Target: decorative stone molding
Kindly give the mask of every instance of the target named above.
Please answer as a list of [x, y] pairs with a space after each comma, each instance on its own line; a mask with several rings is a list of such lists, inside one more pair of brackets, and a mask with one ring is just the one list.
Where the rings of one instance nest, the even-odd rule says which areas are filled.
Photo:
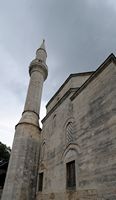
[[68, 145], [65, 149], [62, 154], [61, 159], [64, 161], [69, 152], [72, 151], [76, 153], [76, 155], [80, 154], [80, 149], [79, 145], [75, 143], [72, 143]]
[[43, 77], [44, 75], [44, 79], [45, 81], [48, 75], [48, 68], [46, 64], [40, 60], [38, 60], [37, 58], [33, 60], [30, 64], [29, 69], [29, 71], [30, 77], [31, 75], [34, 71], [38, 71], [38, 72], [42, 73]]
[[64, 125], [65, 138], [65, 142], [66, 146], [71, 143], [74, 143], [75, 139], [76, 128], [76, 124], [74, 118], [72, 117], [68, 119], [67, 120]]

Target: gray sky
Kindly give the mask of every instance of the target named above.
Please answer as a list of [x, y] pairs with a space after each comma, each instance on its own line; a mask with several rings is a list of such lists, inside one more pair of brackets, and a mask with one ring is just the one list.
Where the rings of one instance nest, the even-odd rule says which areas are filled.
[[102, 63], [111, 52], [116, 53], [116, 0], [19, 0], [0, 0], [0, 73], [1, 77], [0, 92], [0, 141], [11, 146], [14, 134], [14, 128], [21, 116], [23, 110], [28, 84], [29, 80], [28, 69], [29, 64], [35, 56], [35, 52], [41, 43], [44, 37], [46, 40], [46, 45], [48, 56], [47, 62], [49, 70], [49, 75], [47, 80], [44, 85], [42, 101], [41, 117], [45, 116], [45, 105], [69, 75], [71, 73], [94, 70]]

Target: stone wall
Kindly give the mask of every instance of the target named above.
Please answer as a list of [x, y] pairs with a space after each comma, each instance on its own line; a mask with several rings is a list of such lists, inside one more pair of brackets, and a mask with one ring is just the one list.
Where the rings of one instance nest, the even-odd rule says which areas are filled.
[[83, 189], [90, 188], [97, 189], [98, 193], [103, 195], [103, 199], [113, 200], [116, 199], [116, 139], [116, 67], [113, 63], [109, 63], [111, 64], [107, 67], [87, 85], [85, 89], [73, 100], [74, 112], [74, 117], [77, 123], [77, 142], [80, 147], [80, 159], [78, 164], [79, 166], [79, 188]]
[[[61, 103], [54, 112], [44, 121], [42, 135], [42, 140], [40, 160], [39, 171], [44, 173], [43, 184], [43, 188], [42, 192], [37, 192], [37, 199], [42, 200], [54, 199], [57, 200], [71, 200], [115, 200], [116, 198], [116, 85], [115, 87], [116, 79], [116, 67], [112, 62], [87, 85], [74, 99], [70, 100], [71, 95]], [[75, 159], [76, 171], [76, 186], [75, 190], [67, 190], [66, 183], [66, 163], [71, 161]], [[66, 130], [69, 123], [71, 123], [70, 127], [72, 138], [70, 138], [70, 132]]]
[[69, 191], [61, 193], [54, 193], [44, 194], [44, 195], [40, 193], [38, 195], [37, 199], [44, 200], [42, 199], [47, 200], [66, 200], [64, 199], [69, 200], [103, 200], [102, 195], [101, 197], [97, 195], [97, 191], [95, 190], [81, 190], [77, 192], [75, 192]]

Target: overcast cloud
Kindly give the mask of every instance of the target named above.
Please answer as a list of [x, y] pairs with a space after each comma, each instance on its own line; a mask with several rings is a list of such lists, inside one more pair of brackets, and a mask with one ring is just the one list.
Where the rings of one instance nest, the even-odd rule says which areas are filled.
[[17, 124], [21, 116], [23, 110], [28, 84], [29, 80], [28, 69], [29, 64], [35, 56], [35, 52], [41, 43], [43, 38], [45, 38], [48, 57], [47, 62], [49, 70], [49, 75], [47, 80], [44, 85], [44, 89], [43, 93], [42, 102], [41, 117], [45, 116], [45, 105], [48, 101], [61, 85], [66, 78], [72, 73], [85, 71], [94, 70], [102, 63], [111, 52], [116, 53], [116, 0], [19, 0], [0, 0], [0, 72], [1, 76], [0, 93], [0, 141], [11, 146], [13, 138], [15, 125]]

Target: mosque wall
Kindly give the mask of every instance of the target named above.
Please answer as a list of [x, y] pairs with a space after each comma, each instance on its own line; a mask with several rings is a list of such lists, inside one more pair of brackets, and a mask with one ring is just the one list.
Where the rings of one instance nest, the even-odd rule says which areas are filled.
[[[115, 85], [116, 79], [116, 67], [114, 63], [110, 63], [106, 68], [95, 76], [76, 97], [72, 98], [72, 92], [43, 123], [41, 152], [40, 157], [39, 174], [43, 173], [43, 184], [42, 191], [37, 191], [37, 199], [42, 200], [54, 199], [57, 200], [71, 199], [80, 200], [100, 200], [107, 199], [112, 200], [116, 199], [116, 133], [116, 100], [116, 89]], [[67, 186], [68, 166], [73, 163], [72, 168], [72, 183]], [[73, 181], [75, 175], [75, 184]], [[73, 173], [74, 169], [76, 173]]]

